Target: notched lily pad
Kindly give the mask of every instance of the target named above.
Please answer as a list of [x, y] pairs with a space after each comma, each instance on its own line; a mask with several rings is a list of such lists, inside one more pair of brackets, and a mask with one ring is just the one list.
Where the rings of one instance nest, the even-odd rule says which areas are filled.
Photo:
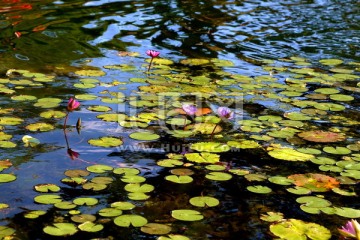
[[308, 131], [299, 133], [298, 136], [308, 141], [315, 142], [335, 142], [344, 141], [346, 138], [344, 134], [342, 133], [329, 132], [318, 130], [314, 130], [316, 131]]

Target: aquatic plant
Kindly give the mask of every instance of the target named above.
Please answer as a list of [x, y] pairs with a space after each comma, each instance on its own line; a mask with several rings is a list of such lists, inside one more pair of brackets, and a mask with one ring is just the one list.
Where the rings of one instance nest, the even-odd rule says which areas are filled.
[[185, 112], [186, 114], [190, 116], [195, 115], [195, 114], [197, 111], [197, 107], [195, 105], [189, 104], [184, 104], [183, 103], [182, 108]]
[[360, 239], [360, 226], [358, 222], [355, 220], [353, 219], [349, 221], [340, 229], [338, 229], [339, 233], [343, 236], [347, 238]]
[[151, 57], [150, 63], [149, 64], [148, 69], [147, 71], [149, 72], [154, 58], [158, 57], [160, 54], [160, 52], [153, 50], [148, 50], [147, 49], [146, 54]]
[[80, 106], [80, 102], [79, 102], [73, 98], [71, 97], [68, 102], [67, 105], [67, 110], [70, 112], [74, 111], [76, 109]]

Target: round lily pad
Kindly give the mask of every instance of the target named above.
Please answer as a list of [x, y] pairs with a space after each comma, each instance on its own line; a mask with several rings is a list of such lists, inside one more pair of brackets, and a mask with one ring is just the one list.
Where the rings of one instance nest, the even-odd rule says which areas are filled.
[[251, 192], [256, 193], [266, 194], [272, 192], [272, 189], [268, 187], [259, 185], [255, 185], [257, 186], [248, 186], [247, 189], [248, 190]]
[[133, 203], [127, 202], [123, 202], [119, 201], [121, 202], [115, 202], [111, 203], [111, 205], [110, 206], [117, 209], [124, 210], [130, 210], [136, 207], [135, 206]]
[[102, 209], [98, 212], [100, 216], [107, 217], [116, 217], [121, 215], [122, 214], [122, 210], [121, 209], [117, 209], [117, 208], [112, 207], [110, 208], [104, 208]]
[[159, 135], [148, 131], [145, 131], [141, 132], [135, 132], [130, 134], [129, 137], [136, 140], [150, 141], [159, 139], [160, 137]]
[[91, 222], [95, 221], [96, 219], [97, 218], [93, 215], [89, 214], [78, 214], [73, 216], [72, 215], [71, 220], [77, 223]]
[[226, 181], [231, 179], [232, 177], [232, 175], [227, 173], [221, 172], [211, 172], [207, 174], [206, 173], [205, 178], [216, 181]]
[[189, 183], [193, 181], [193, 178], [190, 176], [181, 176], [173, 175], [169, 175], [165, 177], [165, 179], [172, 182], [181, 184], [185, 184]]
[[172, 227], [166, 224], [152, 223], [148, 223], [141, 227], [141, 231], [148, 234], [157, 235], [162, 235], [167, 234], [171, 231]]
[[101, 224], [97, 224], [90, 221], [86, 221], [86, 222], [81, 223], [83, 224], [78, 225], [78, 228], [83, 231], [90, 232], [96, 232], [100, 231], [105, 227]]
[[175, 210], [171, 211], [171, 216], [176, 219], [184, 221], [198, 221], [203, 219], [204, 217], [201, 213], [195, 210], [185, 209], [178, 209], [180, 210]]
[[88, 143], [91, 145], [101, 147], [114, 147], [119, 146], [123, 144], [123, 141], [121, 139], [114, 137], [102, 137], [98, 139], [92, 139], [88, 140]]
[[53, 236], [69, 236], [74, 234], [78, 231], [77, 226], [71, 223], [55, 223], [51, 226], [47, 226], [42, 230], [46, 233]]
[[98, 203], [98, 199], [89, 197], [80, 197], [73, 200], [73, 202], [74, 204], [79, 205], [83, 205], [92, 206], [97, 204]]
[[134, 215], [126, 214], [117, 217], [114, 219], [114, 223], [118, 226], [123, 227], [131, 227], [129, 226], [137, 227], [141, 227], [148, 223], [147, 219], [139, 215]]
[[50, 131], [56, 128], [52, 125], [48, 123], [39, 122], [37, 123], [30, 124], [24, 128], [28, 129], [30, 131], [42, 131], [40, 132]]
[[207, 196], [200, 196], [198, 197], [194, 197], [189, 200], [190, 204], [191, 204], [198, 207], [212, 207], [216, 206], [220, 204], [220, 201], [217, 199], [213, 197]]
[[56, 192], [60, 191], [60, 187], [54, 184], [39, 184], [34, 186], [35, 190], [39, 192]]
[[106, 112], [111, 111], [111, 108], [107, 106], [104, 106], [99, 105], [95, 106], [91, 106], [87, 108], [88, 110], [98, 112]]
[[274, 148], [276, 149], [272, 149], [267, 153], [274, 158], [283, 160], [292, 161], [307, 161], [313, 158], [315, 158], [315, 156], [311, 154], [308, 154], [302, 153], [291, 148]]
[[35, 197], [34, 200], [35, 202], [43, 204], [53, 204], [58, 203], [62, 201], [61, 197], [59, 195], [45, 194], [44, 195], [40, 195]]
[[230, 150], [230, 147], [226, 144], [219, 143], [215, 142], [200, 142], [198, 143], [192, 144], [190, 148], [197, 151], [202, 152], [226, 152]]
[[351, 153], [351, 150], [347, 148], [343, 147], [325, 147], [324, 146], [323, 151], [331, 154], [341, 155], [345, 155]]
[[316, 131], [307, 131], [299, 133], [298, 136], [308, 141], [317, 142], [335, 142], [344, 141], [346, 137], [345, 136], [345, 135], [341, 133], [329, 132], [318, 130], [314, 130]]
[[53, 205], [57, 208], [62, 209], [72, 209], [76, 207], [77, 205], [72, 203], [72, 202], [63, 201], [61, 202], [56, 203]]
[[15, 175], [11, 174], [0, 174], [0, 183], [12, 182], [12, 181], [16, 180], [17, 177]]
[[104, 173], [108, 171], [112, 171], [113, 169], [113, 167], [106, 165], [99, 164], [95, 164], [95, 165], [88, 166], [86, 169], [90, 172], [97, 173]]

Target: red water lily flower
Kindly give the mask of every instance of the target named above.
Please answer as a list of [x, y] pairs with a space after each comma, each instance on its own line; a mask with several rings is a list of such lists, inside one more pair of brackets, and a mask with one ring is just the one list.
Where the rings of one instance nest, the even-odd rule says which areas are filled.
[[79, 102], [73, 98], [70, 98], [67, 105], [67, 110], [70, 112], [76, 109], [80, 106], [80, 102]]
[[77, 159], [78, 158], [80, 154], [78, 152], [74, 151], [70, 148], [68, 148], [67, 151], [69, 157], [73, 160]]
[[147, 49], [146, 54], [152, 58], [158, 57], [160, 54], [160, 52], [153, 50], [148, 50]]

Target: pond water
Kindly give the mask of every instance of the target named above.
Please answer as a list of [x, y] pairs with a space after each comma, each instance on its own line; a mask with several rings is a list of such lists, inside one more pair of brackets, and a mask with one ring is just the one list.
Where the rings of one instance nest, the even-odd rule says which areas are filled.
[[[0, 0], [0, 39], [0, 168], [0, 239], [202, 239], [339, 239], [338, 229], [349, 220], [360, 217], [358, 182], [360, 178], [359, 106], [360, 52], [359, 2], [354, 0], [280, 1], [81, 1], [38, 1]], [[67, 106], [69, 98], [75, 98], [81, 105], [68, 113]], [[196, 113], [188, 114], [183, 110], [184, 104], [196, 105]], [[151, 48], [161, 54], [153, 59], [145, 53]], [[218, 111], [219, 107], [227, 107], [232, 113], [221, 116]]]

